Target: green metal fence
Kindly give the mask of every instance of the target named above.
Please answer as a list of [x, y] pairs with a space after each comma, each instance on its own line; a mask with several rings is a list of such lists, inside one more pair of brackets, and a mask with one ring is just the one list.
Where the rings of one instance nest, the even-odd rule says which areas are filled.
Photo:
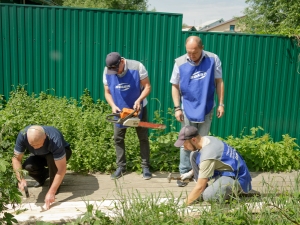
[[290, 39], [284, 37], [227, 33], [197, 32], [181, 32], [182, 14], [128, 11], [86, 9], [58, 7], [0, 4], [0, 93], [8, 97], [13, 85], [24, 84], [29, 93], [49, 92], [53, 95], [79, 98], [85, 88], [89, 89], [94, 100], [104, 99], [102, 76], [106, 54], [112, 51], [118, 51], [126, 58], [139, 60], [146, 66], [152, 86], [152, 92], [148, 98], [150, 120], [152, 120], [154, 111], [159, 109], [163, 111], [162, 116], [170, 118], [167, 114], [168, 107], [173, 107], [171, 93], [170, 79], [175, 58], [185, 53], [184, 43], [186, 38], [191, 35], [200, 36], [203, 40], [205, 50], [218, 54], [222, 62], [225, 87], [225, 116], [219, 120], [214, 115], [211, 133], [223, 137], [230, 135], [238, 136], [245, 127], [245, 134], [252, 127], [262, 126], [276, 140], [281, 140], [281, 135], [287, 133], [296, 138], [300, 145], [300, 101], [299, 47]]

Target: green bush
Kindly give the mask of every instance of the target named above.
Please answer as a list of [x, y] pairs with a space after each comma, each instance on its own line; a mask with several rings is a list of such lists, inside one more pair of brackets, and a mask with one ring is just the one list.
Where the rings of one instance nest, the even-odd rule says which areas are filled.
[[[113, 137], [113, 124], [106, 121], [106, 115], [111, 114], [111, 107], [106, 103], [99, 100], [95, 103], [93, 101], [88, 90], [85, 90], [79, 102], [72, 98], [68, 99], [64, 97], [62, 98], [41, 92], [38, 97], [34, 93], [29, 96], [24, 87], [18, 86], [15, 90], [11, 92], [9, 100], [5, 106], [0, 112], [0, 150], [11, 157], [13, 153], [15, 142], [18, 132], [26, 126], [32, 124], [47, 125], [56, 127], [62, 132], [65, 138], [70, 143], [73, 152], [72, 156], [68, 162], [68, 169], [78, 172], [94, 172], [98, 171], [105, 172], [112, 172], [116, 167], [115, 160], [116, 158]], [[141, 171], [141, 163], [139, 143], [136, 133], [135, 128], [128, 128], [125, 139], [127, 163], [127, 170]], [[164, 146], [158, 148], [158, 144], [154, 144], [154, 149], [153, 154], [161, 155], [162, 148], [165, 152]], [[156, 165], [152, 168], [159, 168], [161, 165]], [[170, 140], [170, 145], [174, 141]], [[179, 154], [175, 154], [178, 159]], [[170, 163], [167, 167], [172, 167]], [[155, 143], [154, 139], [151, 143]], [[162, 161], [162, 157], [158, 163]]]
[[[4, 159], [4, 155], [0, 153], [0, 213], [1, 213], [7, 209], [6, 205], [9, 204], [15, 205], [21, 203], [21, 198], [22, 194], [20, 192], [17, 187], [17, 182], [16, 180], [13, 171], [8, 167], [12, 164], [8, 161]], [[0, 224], [12, 224], [17, 222], [13, 215], [9, 213], [5, 212], [3, 216], [4, 217], [0, 217]]]
[[[116, 158], [113, 137], [113, 124], [106, 121], [106, 115], [111, 114], [111, 109], [109, 105], [103, 101], [94, 102], [90, 95], [89, 91], [85, 90], [79, 101], [72, 98], [58, 97], [42, 92], [37, 96], [33, 93], [29, 96], [24, 87], [18, 87], [10, 93], [10, 97], [0, 112], [0, 151], [9, 161], [12, 156], [16, 138], [19, 131], [29, 124], [36, 124], [53, 126], [59, 129], [71, 145], [73, 153], [68, 163], [68, 169], [78, 172], [94, 172], [98, 171], [110, 173], [116, 168], [115, 159]], [[283, 134], [283, 140], [278, 142], [274, 142], [268, 133], [258, 138], [256, 134], [258, 130], [263, 130], [259, 127], [250, 129], [253, 132], [249, 135], [242, 135], [239, 138], [230, 136], [224, 140], [236, 148], [242, 155], [251, 171], [288, 171], [300, 168], [300, 155], [299, 146], [295, 143], [295, 139]], [[160, 111], [156, 111], [154, 117], [154, 122], [161, 123], [169, 122], [172, 131], [166, 134], [164, 130], [152, 130], [150, 135], [151, 163], [151, 171], [170, 171], [174, 172], [178, 171], [179, 157], [179, 149], [173, 146], [179, 133], [175, 131], [173, 110], [169, 109], [167, 113], [171, 121], [161, 117]], [[133, 171], [141, 171], [141, 161], [139, 147], [139, 142], [134, 128], [128, 128], [125, 139], [127, 163], [127, 169]]]
[[288, 134], [282, 135], [283, 139], [277, 143], [273, 141], [269, 134], [265, 134], [261, 137], [257, 137], [256, 134], [259, 130], [264, 130], [260, 127], [255, 128], [251, 128], [251, 135], [241, 135], [241, 138], [236, 138], [232, 136], [227, 137], [226, 142], [230, 145], [238, 150], [241, 154], [246, 162], [248, 167], [250, 171], [277, 171], [275, 172], [283, 171], [300, 170], [300, 155], [299, 146], [295, 142], [295, 138], [290, 137]]
[[4, 108], [5, 103], [4, 96], [2, 95], [0, 95], [0, 110]]

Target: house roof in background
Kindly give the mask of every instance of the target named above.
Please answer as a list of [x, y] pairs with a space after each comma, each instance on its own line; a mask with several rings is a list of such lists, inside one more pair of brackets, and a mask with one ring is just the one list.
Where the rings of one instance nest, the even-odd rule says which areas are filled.
[[232, 23], [231, 22], [239, 19], [244, 17], [246, 16], [242, 16], [240, 17], [236, 17], [229, 20], [223, 22], [219, 24], [217, 24], [211, 27], [206, 28], [202, 28], [202, 31], [207, 31], [211, 29], [215, 28], [219, 26], [221, 26], [228, 23]]

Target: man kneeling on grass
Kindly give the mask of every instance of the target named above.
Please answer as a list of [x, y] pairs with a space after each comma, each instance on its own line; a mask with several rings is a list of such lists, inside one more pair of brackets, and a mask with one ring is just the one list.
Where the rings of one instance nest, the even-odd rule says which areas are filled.
[[[176, 147], [180, 147], [184, 145], [184, 149], [192, 151], [191, 157], [190, 158], [192, 167], [191, 171], [181, 176], [182, 180], [190, 178], [194, 175], [194, 180], [196, 181], [196, 185], [185, 201], [185, 205], [189, 205], [194, 201], [200, 198], [202, 193], [203, 201], [222, 200], [220, 201], [229, 199], [232, 194], [247, 193], [251, 190], [251, 177], [245, 162], [239, 153], [232, 147], [217, 138], [210, 136], [200, 136], [197, 129], [192, 126], [184, 126], [180, 131], [178, 139], [174, 144]], [[208, 181], [213, 178], [215, 179], [213, 183], [208, 186]]]

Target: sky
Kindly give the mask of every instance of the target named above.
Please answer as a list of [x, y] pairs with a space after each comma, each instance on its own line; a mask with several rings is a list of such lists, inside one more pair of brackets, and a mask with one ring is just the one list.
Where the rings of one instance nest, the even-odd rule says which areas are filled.
[[245, 2], [245, 0], [148, 0], [149, 10], [155, 8], [157, 12], [163, 12], [178, 13], [183, 14], [183, 23], [192, 26], [198, 26], [208, 21], [212, 20], [216, 20], [220, 19], [229, 20], [236, 16], [243, 16], [243, 10], [248, 6]]

